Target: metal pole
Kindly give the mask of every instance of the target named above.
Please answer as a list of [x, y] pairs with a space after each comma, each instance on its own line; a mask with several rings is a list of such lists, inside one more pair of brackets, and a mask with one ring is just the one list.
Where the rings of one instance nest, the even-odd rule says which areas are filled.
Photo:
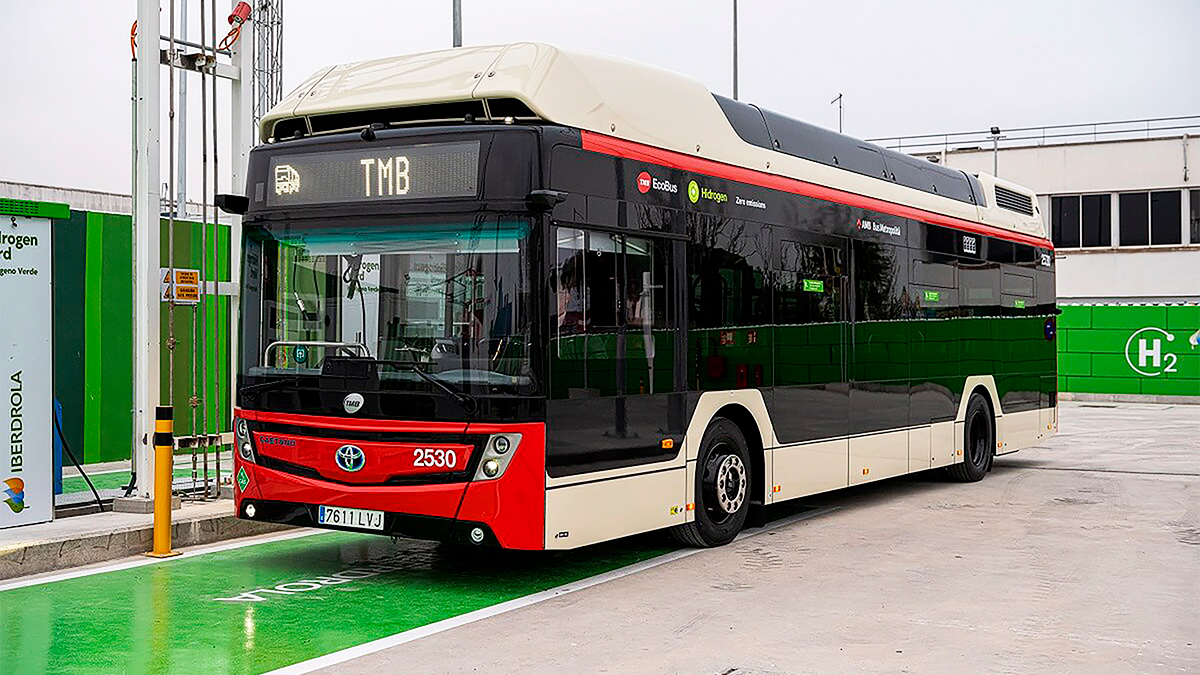
[[[232, 64], [238, 76], [231, 84], [231, 110], [232, 114], [231, 137], [232, 150], [231, 189], [237, 193], [244, 194], [247, 189], [245, 177], [249, 151], [256, 141], [252, 107], [252, 59], [254, 34], [252, 30], [243, 32], [241, 38], [232, 50]], [[229, 255], [231, 293], [229, 297], [230, 316], [228, 322], [230, 339], [229, 356], [229, 391], [235, 393], [238, 380], [238, 308], [240, 293], [242, 218], [235, 215], [230, 218]], [[229, 413], [236, 398], [231, 392]]]
[[453, 0], [453, 47], [462, 47], [461, 0]]
[[839, 122], [838, 129], [839, 133], [843, 133], [843, 94], [839, 93], [837, 97], [830, 102], [832, 103], [837, 103], [839, 108]]
[[732, 24], [733, 36], [733, 45], [733, 99], [737, 101], [739, 97], [738, 90], [738, 25], [737, 27], [738, 13], [737, 0], [733, 0], [733, 20]]
[[[167, 381], [168, 385], [167, 406], [173, 406], [175, 399], [175, 367], [174, 350], [176, 345], [175, 320], [177, 275], [176, 271], [174, 242], [176, 213], [179, 207], [174, 202], [175, 175], [173, 168], [175, 153], [175, 66], [176, 55], [175, 32], [175, 0], [169, 0], [168, 69], [168, 186], [167, 241], [168, 296]], [[157, 505], [159, 495], [157, 481], [163, 473], [162, 468], [156, 466], [155, 480], [156, 484], [155, 500]], [[164, 457], [156, 449], [156, 463]]]
[[[186, 173], [187, 159], [186, 155], [187, 135], [187, 75], [185, 70], [180, 76], [178, 98], [178, 108], [181, 112], [178, 122], [177, 144], [178, 148], [177, 165], [177, 208], [184, 218], [186, 215], [186, 198], [187, 188]], [[187, 37], [188, 13], [186, 0], [181, 0], [182, 12], [180, 16], [180, 35], [185, 41]]]
[[[200, 432], [193, 431], [194, 438], [203, 434], [206, 440], [209, 432], [207, 414], [209, 402], [208, 369], [207, 352], [209, 344], [208, 313], [208, 234], [209, 230], [207, 201], [208, 191], [208, 136], [207, 81], [205, 71], [200, 72], [201, 89], [202, 183], [200, 220], [201, 226], [201, 261], [200, 276], [201, 288], [199, 309], [201, 330], [201, 337], [198, 345], [194, 339], [194, 347], [199, 353], [201, 380], [199, 403], [202, 407], [202, 420]], [[207, 32], [205, 24], [206, 0], [200, 0], [200, 45], [207, 45]], [[203, 495], [206, 500], [209, 495], [209, 487], [207, 465], [207, 454], [208, 450], [207, 445], [204, 450], [205, 455], [204, 472], [205, 487]], [[196, 447], [193, 445], [193, 497], [195, 492], [196, 472]], [[207, 53], [206, 48], [202, 48], [202, 53]]]
[[[138, 112], [139, 103], [137, 92], [138, 68], [137, 52], [135, 46], [131, 61], [131, 162], [131, 201], [130, 205], [131, 219], [131, 241], [137, 242], [137, 229], [134, 225], [136, 221], [138, 210], [138, 180], [139, 160], [138, 143], [139, 139]], [[138, 467], [139, 452], [136, 440], [138, 435], [137, 418], [137, 407], [136, 395], [130, 411], [130, 441], [131, 457], [130, 466], [131, 478], [126, 487], [127, 493], [135, 486]], [[131, 274], [130, 283], [131, 298], [138, 298], [137, 273]], [[138, 344], [136, 339], [131, 342], [131, 363], [138, 363]], [[133, 320], [132, 333], [137, 334], [137, 317], [138, 313], [135, 307]], [[132, 264], [136, 271], [137, 252], [135, 248]]]
[[134, 191], [134, 226], [136, 238], [135, 281], [135, 439], [134, 450], [138, 498], [151, 499], [154, 473], [153, 441], [155, 407], [160, 403], [160, 336], [159, 293], [160, 221], [158, 207], [160, 201], [159, 182], [160, 107], [159, 62], [160, 9], [158, 0], [138, 0], [139, 37], [137, 41], [137, 161]]
[[[212, 80], [211, 104], [212, 126], [212, 192], [215, 196], [219, 191], [218, 109], [217, 96], [218, 79], [214, 70]], [[216, 247], [219, 236], [217, 224], [219, 219], [215, 206], [212, 211], [213, 217], [212, 238], [213, 256], [211, 280], [216, 284], [219, 257], [216, 252]], [[213, 0], [210, 14], [212, 47], [215, 52], [219, 44], [219, 34], [217, 30], [217, 0]], [[217, 486], [216, 497], [220, 497], [220, 450], [218, 446], [215, 464]], [[210, 449], [206, 448], [205, 452], [206, 464], [205, 462], [206, 498], [208, 477], [207, 464], [207, 453]], [[219, 364], [221, 349], [214, 349], [214, 361]], [[211, 391], [206, 388], [205, 399], [206, 410]], [[204, 433], [208, 433], [208, 423], [206, 417]], [[236, 307], [229, 310], [236, 316]], [[204, 242], [205, 248], [209, 245], [207, 237]], [[210, 339], [206, 328], [206, 340]], [[219, 372], [219, 367], [213, 369]]]
[[993, 176], [998, 176], [998, 144], [999, 136], [993, 135]]

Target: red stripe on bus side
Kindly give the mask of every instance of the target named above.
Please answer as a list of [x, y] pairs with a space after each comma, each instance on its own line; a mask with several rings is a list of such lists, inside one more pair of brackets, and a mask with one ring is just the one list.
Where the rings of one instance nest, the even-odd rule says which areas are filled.
[[584, 150], [645, 162], [811, 197], [967, 231], [972, 233], [1004, 239], [1045, 249], [1054, 249], [1050, 241], [1036, 237], [958, 218], [802, 181], [710, 160], [587, 131], [581, 129], [582, 145]]

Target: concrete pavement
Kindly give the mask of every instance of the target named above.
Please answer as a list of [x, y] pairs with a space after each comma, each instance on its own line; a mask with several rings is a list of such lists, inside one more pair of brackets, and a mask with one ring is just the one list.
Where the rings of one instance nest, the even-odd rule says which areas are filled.
[[1065, 404], [1058, 434], [1044, 446], [997, 459], [995, 470], [980, 484], [956, 484], [930, 473], [832, 493], [804, 501], [837, 509], [829, 513], [571, 594], [466, 625], [317, 671], [325, 675], [376, 672], [704, 674], [849, 673], [1040, 673], [1091, 674], [1200, 673], [1200, 408], [1128, 404]]

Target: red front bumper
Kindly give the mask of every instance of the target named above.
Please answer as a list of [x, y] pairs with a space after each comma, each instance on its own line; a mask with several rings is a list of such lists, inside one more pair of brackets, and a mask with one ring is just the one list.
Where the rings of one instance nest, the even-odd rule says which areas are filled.
[[[246, 519], [245, 503], [256, 503], [255, 519], [316, 525], [316, 508], [322, 505], [384, 511], [389, 528], [382, 533], [435, 538], [455, 538], [464, 525], [483, 524], [501, 547], [519, 549], [544, 549], [545, 482], [544, 453], [545, 429], [542, 423], [439, 423], [339, 418], [237, 410], [234, 417], [247, 420], [253, 433], [303, 439], [307, 434], [327, 445], [332, 441], [354, 444], [361, 434], [373, 434], [372, 453], [387, 452], [389, 433], [404, 437], [407, 443], [396, 442], [396, 448], [411, 448], [413, 437], [427, 438], [430, 445], [462, 443], [460, 439], [498, 434], [522, 434], [503, 473], [496, 479], [474, 480], [474, 473], [456, 482], [422, 482], [421, 475], [403, 477], [412, 484], [354, 484], [326, 479], [328, 468], [300, 467], [258, 453], [265, 448], [255, 439], [257, 464], [235, 455], [235, 496], [238, 516]], [[470, 466], [478, 466], [477, 456]], [[273, 429], [287, 429], [287, 434]]]

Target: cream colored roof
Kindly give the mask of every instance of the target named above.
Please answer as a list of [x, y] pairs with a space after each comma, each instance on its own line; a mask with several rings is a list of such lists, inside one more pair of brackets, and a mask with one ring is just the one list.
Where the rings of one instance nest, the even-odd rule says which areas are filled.
[[[692, 77], [624, 59], [561, 49], [541, 42], [462, 48], [335, 66], [318, 71], [262, 118], [260, 136], [267, 142], [277, 121], [289, 118], [441, 102], [504, 98], [518, 99], [547, 121], [739, 166], [798, 179], [1041, 237], [1047, 236], [1039, 214], [1031, 217], [996, 208], [990, 177], [982, 176], [989, 207], [983, 208], [748, 144], [738, 136], [706, 86]], [[1033, 191], [1005, 184], [1029, 195]]]

